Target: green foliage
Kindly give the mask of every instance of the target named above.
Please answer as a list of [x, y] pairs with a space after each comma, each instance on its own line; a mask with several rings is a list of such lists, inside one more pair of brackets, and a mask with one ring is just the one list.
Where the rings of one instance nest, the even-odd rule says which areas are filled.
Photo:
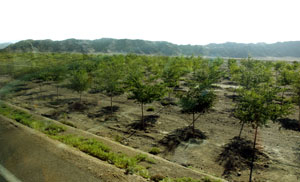
[[287, 115], [290, 111], [291, 107], [290, 103], [284, 103], [284, 107], [280, 107], [278, 100], [278, 94], [280, 90], [276, 88], [274, 88], [269, 85], [264, 85], [255, 89], [239, 89], [240, 98], [235, 111], [235, 116], [243, 122], [252, 124], [256, 126], [262, 126], [266, 125], [267, 121], [270, 120], [276, 121], [277, 119]]
[[161, 153], [161, 152], [160, 148], [156, 147], [152, 147], [154, 148], [150, 148], [152, 149], [148, 152], [151, 154], [156, 155], [160, 153]]
[[149, 174], [146, 168], [136, 164], [143, 161], [151, 163], [156, 163], [153, 159], [148, 158], [148, 156], [144, 154], [140, 154], [134, 157], [129, 157], [123, 154], [116, 153], [112, 152], [110, 148], [95, 139], [87, 138], [82, 137], [73, 135], [61, 135], [61, 133], [67, 130], [63, 127], [43, 120], [37, 120], [31, 115], [23, 111], [17, 110], [10, 107], [0, 102], [0, 114], [23, 124], [37, 130], [41, 131], [46, 134], [47, 134], [52, 138], [74, 147], [88, 154], [115, 165], [116, 167], [128, 170], [145, 178], [150, 178]]
[[244, 60], [241, 61], [241, 66], [239, 67], [240, 71], [236, 71], [236, 75], [234, 76], [235, 80], [236, 81], [243, 87], [247, 89], [254, 88], [258, 87], [261, 84], [272, 82], [272, 72], [271, 67], [270, 67], [264, 62], [256, 60], [254, 60], [249, 57], [248, 59]]
[[123, 70], [124, 72], [124, 67], [123, 62], [117, 61], [113, 61], [111, 62], [105, 62], [99, 65], [99, 69], [98, 71], [97, 69], [95, 82], [97, 83], [96, 88], [102, 91], [108, 96], [115, 96], [124, 93], [124, 89], [123, 82], [124, 75]]
[[283, 86], [287, 86], [292, 84], [294, 77], [294, 71], [290, 70], [286, 68], [284, 68], [279, 71], [279, 76], [278, 81], [279, 85]]
[[191, 89], [184, 95], [180, 98], [180, 100], [179, 104], [182, 109], [183, 112], [188, 113], [203, 113], [209, 110], [213, 105], [216, 96], [213, 92], [213, 91], [205, 89], [200, 87]]
[[58, 83], [62, 82], [66, 77], [67, 70], [65, 66], [61, 65], [53, 64], [49, 70], [50, 74], [49, 77], [50, 75], [50, 80], [55, 82]]
[[300, 71], [298, 70], [294, 72], [293, 77], [292, 85], [293, 91], [295, 94], [295, 100], [297, 100], [297, 103], [296, 103], [299, 107], [300, 105]]
[[69, 85], [68, 85], [70, 89], [71, 89], [79, 93], [80, 93], [80, 99], [81, 97], [81, 93], [89, 88], [91, 82], [91, 78], [89, 76], [86, 71], [82, 70], [78, 70], [80, 71], [76, 71], [72, 72]]
[[172, 61], [167, 62], [164, 67], [161, 77], [165, 84], [169, 89], [170, 87], [169, 92], [171, 91], [171, 88], [173, 88], [178, 85], [179, 78], [182, 76], [182, 72], [179, 66], [175, 61], [171, 60]]
[[136, 82], [132, 88], [130, 90], [133, 96], [132, 98], [136, 99], [138, 102], [144, 104], [151, 103], [156, 100], [158, 100], [163, 96], [164, 92], [164, 88], [162, 84], [155, 84], [151, 85], [146, 83], [139, 82]]
[[110, 148], [95, 139], [93, 139], [85, 138], [73, 135], [59, 135], [57, 136], [52, 136], [52, 138], [60, 141], [68, 145], [70, 145], [88, 154], [114, 165], [119, 168], [127, 170], [126, 171], [126, 173], [131, 174], [136, 174], [141, 176], [145, 178], [149, 178], [149, 174], [147, 169], [142, 166], [136, 164], [147, 159], [147, 156], [143, 155], [138, 155], [135, 157], [130, 157], [123, 154], [120, 154], [112, 152]]
[[147, 79], [145, 79], [141, 71], [142, 70], [137, 69], [136, 70], [132, 70], [131, 74], [130, 72], [129, 74], [126, 82], [131, 94], [130, 98], [134, 99], [141, 104], [142, 108], [142, 123], [144, 126], [143, 113], [143, 105], [146, 104], [151, 103], [156, 100], [158, 100], [163, 96], [165, 92], [164, 85], [160, 83], [156, 83], [154, 79], [156, 77], [151, 77]]
[[209, 60], [205, 59], [201, 59], [198, 63], [199, 66], [200, 67], [193, 71], [193, 76], [189, 84], [190, 84], [191, 87], [196, 87], [194, 86], [200, 85], [207, 88], [211, 87], [213, 83], [217, 83], [224, 74], [224, 72], [221, 68], [222, 63], [223, 65], [223, 60], [221, 59]]
[[66, 129], [63, 127], [55, 124], [51, 124], [49, 125], [44, 129], [44, 133], [50, 135], [57, 135], [57, 134], [65, 131]]
[[29, 127], [40, 131], [46, 134], [51, 135], [57, 135], [57, 134], [65, 131], [66, 129], [63, 127], [56, 124], [52, 124], [46, 121], [41, 120], [37, 119], [30, 114], [23, 111], [12, 108], [2, 103], [0, 103], [0, 114], [5, 116]]
[[143, 162], [144, 161], [150, 163], [155, 164], [155, 161], [151, 158], [150, 158], [145, 154], [139, 154], [135, 156], [135, 158], [137, 161], [138, 162]]

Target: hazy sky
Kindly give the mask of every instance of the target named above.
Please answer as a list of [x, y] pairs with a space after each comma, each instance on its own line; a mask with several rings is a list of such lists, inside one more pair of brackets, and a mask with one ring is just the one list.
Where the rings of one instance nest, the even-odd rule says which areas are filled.
[[167, 41], [178, 44], [199, 44], [231, 42], [253, 43], [260, 42], [265, 42], [269, 43], [281, 41], [285, 41], [300, 40], [300, 0], [179, 0], [84, 0], [1, 0], [0, 3], [0, 42], [28, 39], [47, 39], [60, 40], [69, 38], [88, 39], [96, 39], [105, 37], [110, 38], [120, 38], [154, 40], [158, 40]]

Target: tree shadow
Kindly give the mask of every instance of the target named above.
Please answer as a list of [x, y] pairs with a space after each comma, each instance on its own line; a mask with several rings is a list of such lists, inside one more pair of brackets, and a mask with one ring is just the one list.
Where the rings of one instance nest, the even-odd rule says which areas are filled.
[[299, 131], [300, 131], [299, 123], [298, 120], [294, 119], [287, 118], [283, 118], [278, 120], [281, 125], [282, 128], [290, 130]]
[[162, 99], [161, 102], [162, 107], [163, 106], [167, 106], [171, 105], [176, 106], [177, 104], [177, 102], [175, 98], [167, 98], [169, 97]]
[[105, 116], [109, 115], [113, 115], [112, 114], [119, 111], [120, 107], [118, 106], [113, 106], [112, 108], [109, 106], [105, 106], [107, 107], [100, 108], [102, 109], [98, 111], [93, 113], [88, 113], [88, 117], [91, 118], [96, 118]]
[[236, 94], [224, 94], [224, 96], [234, 101], [239, 101], [237, 100], [241, 97]]
[[34, 92], [30, 92], [23, 95], [26, 96], [31, 96], [36, 95], [42, 92], [36, 91], [32, 91]]
[[197, 129], [195, 129], [195, 133], [194, 135], [191, 127], [186, 127], [184, 128], [176, 129], [159, 141], [159, 143], [166, 147], [165, 153], [172, 152], [178, 147], [180, 143], [189, 141], [191, 139], [199, 139], [204, 140], [202, 139], [207, 139], [207, 137], [201, 130]]
[[150, 127], [153, 127], [157, 121], [160, 116], [158, 115], [146, 115], [148, 116], [144, 116], [144, 126], [143, 123], [142, 124], [141, 120], [137, 120], [133, 123], [132, 123], [127, 126], [129, 129], [140, 130], [145, 130]]
[[[229, 143], [224, 146], [221, 153], [218, 157], [216, 161], [220, 163], [219, 164], [224, 166], [224, 170], [223, 175], [229, 175], [233, 172], [235, 172], [243, 170], [248, 169], [251, 164], [252, 160], [253, 150], [253, 142], [249, 140], [242, 138], [240, 138], [236, 136], [236, 137], [232, 138]], [[265, 163], [268, 161], [268, 157], [260, 151], [256, 149], [255, 150], [255, 156], [254, 161], [259, 161], [259, 164], [255, 164], [255, 167], [260, 167], [267, 164]]]
[[83, 112], [87, 110], [91, 107], [97, 106], [95, 105], [97, 104], [86, 101], [72, 101], [74, 102], [69, 102], [68, 109], [69, 112]]
[[39, 95], [34, 98], [34, 99], [41, 100], [49, 99], [53, 100], [54, 98], [54, 97], [58, 96], [55, 94], [41, 95], [41, 93], [46, 92], [44, 91], [39, 91], [38, 93]]
[[14, 92], [19, 92], [28, 90], [32, 89], [32, 88], [25, 86], [17, 86], [14, 88], [13, 89]]
[[61, 115], [63, 112], [59, 110], [54, 110], [54, 111], [47, 113], [40, 114], [43, 116], [54, 120], [58, 120]]

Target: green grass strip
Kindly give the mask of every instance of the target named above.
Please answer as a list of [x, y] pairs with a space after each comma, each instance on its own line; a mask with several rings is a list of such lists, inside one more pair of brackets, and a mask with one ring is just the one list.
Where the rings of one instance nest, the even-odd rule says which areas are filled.
[[111, 149], [95, 139], [86, 138], [78, 136], [72, 135], [61, 135], [62, 132], [66, 131], [66, 128], [52, 123], [50, 121], [40, 120], [35, 119], [33, 116], [23, 111], [18, 110], [10, 107], [0, 102], [0, 114], [6, 117], [14, 120], [29, 127], [42, 132], [54, 139], [71, 146], [77, 148], [81, 151], [86, 153], [99, 159], [107, 162], [114, 165], [119, 168], [125, 169], [127, 174], [137, 174], [145, 178], [150, 178], [148, 170], [144, 167], [137, 163], [145, 161], [149, 163], [156, 163], [153, 159], [148, 158], [148, 156], [144, 154], [140, 154], [134, 157], [129, 157], [125, 155], [112, 152]]

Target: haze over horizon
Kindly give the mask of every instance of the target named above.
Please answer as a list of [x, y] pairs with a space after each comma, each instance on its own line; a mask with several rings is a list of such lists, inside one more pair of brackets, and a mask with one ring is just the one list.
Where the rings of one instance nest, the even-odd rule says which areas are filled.
[[186, 1], [172, 0], [168, 0], [160, 1], [156, 0], [148, 1], [132, 0], [124, 1], [119, 0], [101, 1], [92, 0], [80, 1], [69, 1], [47, 0], [43, 1], [33, 0], [24, 1], [18, 0], [9, 0], [1, 3], [0, 12], [0, 16], [3, 17], [0, 32], [0, 42], [14, 42], [18, 40], [32, 39], [37, 40], [47, 39], [56, 40], [62, 40], [71, 38], [80, 39], [86, 39], [90, 40], [104, 38], [129, 39], [138, 39], [154, 41], [165, 41], [177, 44], [205, 45], [211, 43], [223, 43], [227, 42], [248, 43], [271, 43], [287, 41], [295, 41], [300, 40], [300, 25], [297, 23], [300, 16], [298, 9], [300, 2], [296, 0], [267, 0], [263, 1], [255, 0], [230, 0], [226, 1], [218, 0], [205, 0], [201, 1], [191, 0]]

